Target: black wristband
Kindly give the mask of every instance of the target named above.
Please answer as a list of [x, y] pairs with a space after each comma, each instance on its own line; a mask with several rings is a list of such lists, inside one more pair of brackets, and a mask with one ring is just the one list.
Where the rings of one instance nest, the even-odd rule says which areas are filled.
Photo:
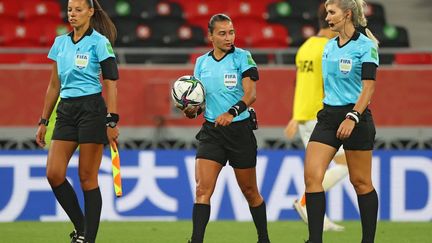
[[345, 118], [348, 119], [355, 121], [355, 122], [357, 125], [360, 121], [360, 116], [361, 116], [359, 112], [354, 110], [351, 110], [351, 111], [347, 113]]
[[108, 123], [113, 122], [118, 123], [119, 121], [119, 115], [115, 113], [107, 113], [106, 120], [107, 125]]
[[49, 120], [41, 117], [38, 123], [38, 125], [41, 125], [48, 126], [49, 122]]
[[247, 106], [245, 102], [241, 100], [234, 105], [228, 110], [228, 113], [234, 116], [235, 117], [239, 115], [247, 109]]

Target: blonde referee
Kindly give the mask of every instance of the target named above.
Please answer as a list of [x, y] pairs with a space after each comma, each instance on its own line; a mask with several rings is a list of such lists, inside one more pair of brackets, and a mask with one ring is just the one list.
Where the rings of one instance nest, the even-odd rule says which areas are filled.
[[[336, 33], [329, 29], [328, 23], [325, 20], [327, 14], [323, 3], [318, 10], [318, 16], [320, 29], [317, 35], [309, 38], [299, 49], [296, 55], [296, 68], [297, 68], [293, 110], [293, 116], [284, 130], [286, 137], [293, 138], [298, 130], [303, 143], [306, 148], [312, 132], [317, 122], [316, 113], [323, 108], [323, 100], [324, 96], [322, 70], [322, 55], [326, 44], [328, 40], [336, 36]], [[327, 170], [323, 182], [323, 187], [326, 192], [329, 189], [342, 179], [346, 177], [348, 173], [345, 156], [343, 149], [339, 149], [334, 158], [336, 164]], [[294, 207], [304, 222], [308, 223], [305, 195], [303, 194], [301, 199], [294, 201]], [[323, 229], [326, 231], [341, 231], [345, 228], [332, 222], [325, 215]]]

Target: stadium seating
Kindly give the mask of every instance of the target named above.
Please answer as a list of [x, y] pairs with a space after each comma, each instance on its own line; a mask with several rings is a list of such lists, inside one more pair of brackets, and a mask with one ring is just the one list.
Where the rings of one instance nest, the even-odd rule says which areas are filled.
[[[318, 28], [316, 16], [316, 11], [322, 0], [240, 0], [227, 3], [222, 1], [214, 0], [103, 0], [98, 1], [114, 22], [118, 30], [118, 38], [115, 46], [124, 47], [199, 47], [211, 44], [206, 41], [207, 27], [210, 17], [217, 13], [227, 13], [233, 20], [236, 31], [236, 45], [245, 48], [275, 48], [298, 47], [309, 37], [316, 34]], [[49, 47], [57, 35], [65, 33], [71, 30], [67, 20], [67, 8], [68, 0], [28, 0], [24, 1], [12, 0], [0, 0], [0, 47]], [[380, 47], [409, 47], [409, 41], [407, 29], [387, 23], [383, 5], [376, 3], [368, 3], [365, 13], [368, 19], [368, 26], [380, 41]], [[143, 59], [132, 55], [124, 59], [138, 62], [160, 63], [165, 60], [177, 63], [188, 62], [188, 57], [184, 60], [180, 60], [178, 55], [174, 55], [163, 60], [157, 56], [147, 56]], [[254, 55], [258, 63], [271, 63], [274, 57], [270, 55]], [[379, 56], [382, 63], [400, 62], [394, 60], [397, 56], [388, 53]], [[287, 54], [282, 59], [284, 63], [293, 63], [293, 54]], [[21, 60], [17, 57], [8, 56], [13, 60]]]
[[21, 5], [21, 1], [11, 0], [0, 0], [0, 20], [13, 20], [18, 21], [21, 17], [21, 11], [22, 7]]
[[208, 22], [211, 16], [217, 13], [227, 13], [227, 5], [221, 1], [203, 0], [201, 1], [193, 0], [191, 1], [182, 1], [182, 7], [184, 12], [184, 16], [188, 23], [199, 26], [204, 30], [207, 31], [208, 26]]
[[15, 24], [3, 24], [3, 22], [0, 26], [0, 31], [1, 41], [0, 45], [10, 47], [38, 47], [43, 45], [40, 34], [39, 26], [31, 23]]
[[117, 16], [131, 16], [136, 18], [149, 19], [160, 18], [160, 17], [176, 19], [183, 19], [183, 12], [179, 4], [166, 1], [156, 0], [149, 0], [145, 1], [139, 0], [124, 0], [122, 1], [118, 1], [116, 11]]
[[243, 0], [239, 1], [234, 1], [229, 4], [227, 10], [227, 14], [233, 19], [238, 19], [242, 18], [249, 19], [257, 19], [261, 20], [267, 18], [266, 6], [266, 2], [262, 1], [250, 1]]
[[159, 19], [150, 21], [146, 21], [130, 17], [132, 18], [118, 18], [114, 19], [114, 22], [118, 28], [119, 35], [117, 44], [120, 46], [151, 46], [155, 47], [166, 46], [176, 47], [189, 46], [201, 46], [205, 45], [205, 36], [203, 30], [198, 27], [185, 24], [183, 20], [167, 19]]
[[315, 21], [317, 17], [317, 10], [319, 5], [322, 1], [314, 0], [304, 0], [300, 1], [294, 0], [289, 0], [283, 1], [276, 2], [269, 4], [267, 8], [268, 14], [268, 20], [271, 22], [284, 22], [287, 20], [295, 21], [298, 20], [308, 20]]
[[36, 19], [47, 19], [47, 21], [52, 20], [56, 21], [60, 21], [61, 19], [61, 6], [59, 2], [54, 1], [32, 0], [27, 0], [25, 4], [22, 5], [23, 17], [26, 21], [33, 21]]
[[375, 3], [369, 3], [368, 1], [367, 6], [364, 11], [365, 11], [365, 15], [368, 21], [368, 24], [379, 24], [383, 25], [386, 24], [386, 20], [384, 8], [381, 4]]
[[289, 40], [287, 31], [282, 25], [276, 24], [269, 24], [263, 20], [255, 19], [254, 20], [250, 19], [241, 18], [239, 19], [233, 19], [234, 24], [235, 22], [236, 38], [235, 44], [240, 47], [251, 48], [255, 47], [257, 48], [264, 47], [275, 48], [288, 47]]
[[408, 47], [410, 46], [408, 36], [408, 31], [404, 27], [391, 25], [389, 24], [384, 25], [374, 24], [376, 25], [372, 25], [368, 26], [373, 33], [380, 42], [380, 46], [383, 47]]

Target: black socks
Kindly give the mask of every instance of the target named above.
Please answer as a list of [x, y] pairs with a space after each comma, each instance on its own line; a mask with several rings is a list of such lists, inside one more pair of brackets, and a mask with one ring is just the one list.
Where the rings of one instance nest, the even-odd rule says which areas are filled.
[[85, 203], [85, 216], [86, 220], [85, 227], [85, 240], [90, 243], [94, 243], [95, 241], [99, 225], [102, 206], [102, 202], [101, 193], [99, 187], [88, 191], [83, 191]]
[[75, 229], [79, 232], [84, 233], [84, 216], [82, 212], [75, 192], [73, 188], [66, 179], [62, 184], [52, 189], [57, 200], [71, 220], [74, 225]]
[[362, 195], [358, 195], [358, 203], [360, 211], [361, 220], [362, 228], [362, 243], [373, 243], [374, 241], [376, 229], [377, 220], [378, 206], [378, 197], [376, 191], [372, 190], [371, 192]]
[[257, 207], [249, 207], [252, 215], [253, 220], [257, 230], [258, 236], [258, 242], [261, 243], [265, 243], [270, 242], [268, 236], [267, 226], [266, 205], [264, 201], [263, 200], [262, 204]]
[[306, 199], [306, 205], [308, 217], [309, 241], [316, 243], [322, 243], [322, 239], [323, 225], [326, 206], [326, 200], [324, 191], [321, 192], [305, 193]]
[[193, 207], [193, 213], [192, 217], [193, 223], [193, 230], [191, 242], [194, 243], [201, 243], [203, 242], [205, 230], [210, 217], [210, 205], [206, 204], [202, 204], [196, 203]]

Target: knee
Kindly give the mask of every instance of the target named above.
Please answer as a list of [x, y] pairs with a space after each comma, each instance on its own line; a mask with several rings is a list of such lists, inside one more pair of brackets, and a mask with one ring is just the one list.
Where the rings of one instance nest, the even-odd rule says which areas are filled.
[[199, 183], [197, 183], [196, 188], [196, 202], [199, 203], [209, 203], [211, 195], [211, 191], [208, 187], [204, 186]]
[[94, 173], [89, 171], [80, 171], [79, 173], [80, 183], [83, 190], [90, 190], [95, 188], [98, 186], [97, 173], [98, 172]]
[[350, 177], [350, 181], [354, 188], [357, 194], [364, 194], [370, 192], [373, 188], [372, 181], [368, 179], [360, 177]]
[[249, 205], [256, 204], [258, 200], [259, 202], [261, 198], [261, 197], [259, 193], [257, 188], [253, 186], [244, 186], [240, 188], [243, 194], [247, 201], [248, 201]]
[[317, 191], [321, 190], [322, 186], [323, 176], [320, 176], [316, 174], [309, 173], [305, 173], [304, 177], [306, 189], [308, 191]]
[[65, 180], [65, 175], [58, 173], [53, 171], [47, 170], [46, 175], [46, 177], [51, 187], [56, 187], [62, 184]]

